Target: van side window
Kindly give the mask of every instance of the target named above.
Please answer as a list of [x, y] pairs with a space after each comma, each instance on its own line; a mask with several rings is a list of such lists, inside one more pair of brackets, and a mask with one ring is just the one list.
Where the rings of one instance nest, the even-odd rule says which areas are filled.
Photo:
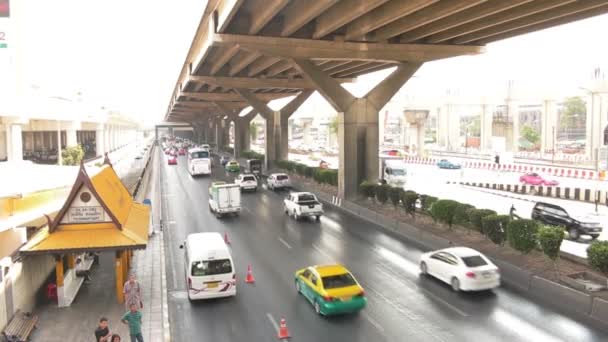
[[387, 167], [386, 170], [386, 174], [389, 174], [390, 176], [391, 172], [391, 168]]

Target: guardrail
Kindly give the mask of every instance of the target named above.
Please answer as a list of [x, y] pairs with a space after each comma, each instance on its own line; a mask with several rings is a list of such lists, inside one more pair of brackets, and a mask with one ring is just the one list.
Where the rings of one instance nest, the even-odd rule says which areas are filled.
[[152, 144], [150, 148], [148, 150], [146, 156], [146, 162], [136, 183], [134, 189], [132, 193], [132, 197], [135, 198], [137, 195], [141, 186], [144, 176], [148, 168], [153, 155], [154, 149], [155, 151], [156, 145]]

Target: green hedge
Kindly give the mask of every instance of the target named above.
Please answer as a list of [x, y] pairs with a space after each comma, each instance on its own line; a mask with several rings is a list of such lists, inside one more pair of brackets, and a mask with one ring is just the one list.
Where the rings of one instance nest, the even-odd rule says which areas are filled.
[[376, 194], [376, 188], [378, 185], [374, 182], [367, 181], [363, 181], [360, 185], [359, 187], [359, 191], [364, 197], [369, 198], [375, 198]]
[[543, 252], [547, 257], [553, 261], [557, 260], [559, 256], [560, 249], [562, 242], [564, 238], [565, 231], [562, 227], [548, 226], [542, 226], [538, 231], [538, 240], [540, 245]]
[[608, 241], [593, 241], [587, 249], [587, 255], [589, 264], [593, 269], [602, 273], [608, 276]]
[[314, 173], [313, 175], [313, 179], [319, 183], [323, 184], [327, 184], [337, 186], [338, 184], [338, 170], [326, 169], [322, 169], [318, 168]]
[[241, 152], [242, 157], [246, 158], [247, 159], [259, 159], [263, 161], [266, 155], [258, 153], [254, 151], [248, 150]]
[[415, 213], [416, 207], [416, 202], [419, 196], [416, 192], [412, 191], [406, 191], [402, 193], [401, 194], [401, 198], [402, 204], [406, 213], [413, 214]]
[[482, 227], [482, 218], [491, 215], [497, 215], [497, 214], [494, 210], [486, 209], [469, 209], [467, 212], [469, 218], [469, 222], [470, 222], [473, 228], [480, 232], [483, 232]]
[[535, 248], [538, 243], [537, 236], [540, 224], [536, 221], [527, 219], [518, 219], [510, 222], [507, 227], [507, 238], [510, 246], [526, 255]]
[[324, 184], [328, 184], [336, 186], [338, 185], [338, 170], [328, 169], [321, 169], [318, 167], [311, 167], [307, 165], [287, 160], [280, 160], [276, 162], [276, 166], [280, 168], [291, 172], [295, 172], [300, 175], [306, 177], [313, 178], [316, 182]]
[[456, 207], [461, 203], [453, 200], [439, 200], [433, 204], [431, 208], [431, 213], [434, 219], [447, 224], [451, 227], [453, 223], [453, 219]]
[[482, 225], [482, 230], [483, 234], [487, 236], [491, 241], [497, 245], [503, 245], [506, 238], [506, 233], [507, 227], [511, 219], [509, 215], [489, 215], [481, 218]]
[[437, 197], [425, 195], [420, 195], [422, 207], [422, 210], [426, 212], [430, 212], [431, 209], [434, 203], [435, 203], [439, 200]]
[[394, 187], [390, 187], [388, 195], [391, 202], [395, 207], [398, 206], [402, 196], [402, 193], [404, 193], [404, 191], [402, 188]]
[[469, 218], [467, 212], [467, 210], [471, 209], [476, 207], [469, 204], [463, 203], [461, 203], [456, 207], [453, 219], [453, 223], [456, 224], [463, 225], [467, 225], [470, 223]]
[[384, 184], [382, 185], [378, 185], [375, 190], [377, 199], [381, 204], [385, 204], [387, 202], [388, 198], [388, 192], [390, 188], [391, 187], [385, 184]]

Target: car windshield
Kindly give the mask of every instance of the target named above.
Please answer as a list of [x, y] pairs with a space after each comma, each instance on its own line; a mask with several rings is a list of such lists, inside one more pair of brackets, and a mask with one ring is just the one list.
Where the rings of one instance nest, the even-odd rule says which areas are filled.
[[487, 263], [481, 256], [477, 255], [475, 256], [462, 257], [463, 262], [464, 262], [467, 267], [478, 267], [487, 265]]
[[209, 153], [206, 151], [200, 151], [196, 152], [192, 152], [191, 154], [191, 159], [209, 158]]
[[218, 260], [196, 261], [195, 260], [192, 264], [191, 270], [192, 276], [207, 276], [223, 274], [230, 273], [232, 272], [232, 267], [231, 263], [229, 259], [222, 259]]
[[345, 274], [323, 277], [322, 278], [323, 287], [326, 289], [332, 289], [345, 287], [352, 286], [357, 284], [353, 277], [349, 273], [345, 273]]
[[243, 181], [255, 181], [255, 178], [252, 176], [245, 176], [247, 177], [243, 177]]
[[287, 180], [288, 178], [288, 176], [286, 175], [277, 175], [276, 178], [278, 180]]
[[392, 169], [392, 174], [397, 176], [401, 176], [406, 175], [406, 171], [403, 169]]
[[299, 195], [299, 199], [298, 197], [299, 202], [316, 201], [316, 199], [314, 195], [310, 194], [302, 194], [304, 195]]

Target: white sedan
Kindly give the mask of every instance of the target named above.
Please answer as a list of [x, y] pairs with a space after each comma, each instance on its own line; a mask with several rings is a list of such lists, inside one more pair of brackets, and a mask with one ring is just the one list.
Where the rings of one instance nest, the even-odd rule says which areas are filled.
[[430, 275], [450, 285], [454, 291], [477, 291], [493, 289], [500, 286], [500, 275], [499, 270], [489, 259], [479, 252], [467, 247], [453, 247], [422, 254], [420, 258], [420, 267], [421, 273]]

